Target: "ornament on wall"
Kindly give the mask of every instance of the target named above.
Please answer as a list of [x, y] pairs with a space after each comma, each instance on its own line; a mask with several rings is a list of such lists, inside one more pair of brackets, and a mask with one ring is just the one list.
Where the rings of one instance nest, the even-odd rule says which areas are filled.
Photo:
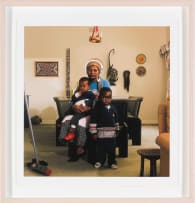
[[94, 26], [91, 33], [89, 38], [89, 42], [94, 43], [100, 43], [102, 40], [102, 32], [101, 34], [100, 30], [98, 26]]
[[124, 89], [126, 89], [129, 93], [130, 81], [130, 71], [129, 70], [125, 70], [123, 73], [124, 81]]
[[169, 71], [170, 67], [170, 42], [168, 42], [168, 43], [163, 45], [163, 46], [160, 47], [160, 52], [159, 50], [160, 53], [160, 55], [162, 58], [163, 56], [166, 64], [166, 66]]
[[143, 54], [138, 54], [136, 58], [136, 62], [139, 64], [144, 64], [146, 61], [146, 56]]
[[112, 52], [114, 54], [115, 53], [115, 49], [111, 49], [109, 52], [108, 61], [109, 59], [109, 65], [107, 73], [107, 79], [110, 83], [111, 86], [115, 86], [117, 84], [115, 84], [118, 79], [118, 71], [114, 68], [113, 67], [113, 63], [111, 66], [110, 60], [110, 56]]
[[70, 96], [70, 48], [67, 48], [66, 51], [66, 77], [65, 75], [66, 79], [66, 96], [69, 100]]
[[168, 75], [167, 86], [167, 98], [171, 97], [170, 96], [170, 40], [168, 43], [161, 46], [159, 52], [160, 52], [160, 56], [163, 57], [164, 62], [165, 60], [166, 67], [168, 71]]
[[146, 73], [146, 68], [143, 66], [139, 66], [138, 68], [137, 66], [136, 73], [138, 76], [144, 76]]

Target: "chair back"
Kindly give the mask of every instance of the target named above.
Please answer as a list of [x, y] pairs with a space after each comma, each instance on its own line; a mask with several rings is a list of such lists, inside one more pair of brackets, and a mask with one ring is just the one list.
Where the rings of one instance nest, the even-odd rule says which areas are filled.
[[136, 117], [136, 119], [139, 115], [139, 112], [141, 104], [141, 103], [143, 100], [143, 98], [141, 97], [135, 97], [131, 96], [130, 98], [129, 96], [128, 105], [128, 116], [131, 117]]

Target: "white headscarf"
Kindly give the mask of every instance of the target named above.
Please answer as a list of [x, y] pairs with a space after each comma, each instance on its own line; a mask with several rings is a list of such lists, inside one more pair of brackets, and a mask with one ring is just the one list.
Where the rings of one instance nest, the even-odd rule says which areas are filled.
[[99, 68], [100, 72], [101, 73], [103, 69], [103, 64], [101, 60], [97, 58], [93, 58], [88, 61], [87, 62], [85, 66], [87, 72], [88, 67], [93, 64], [94, 65]]

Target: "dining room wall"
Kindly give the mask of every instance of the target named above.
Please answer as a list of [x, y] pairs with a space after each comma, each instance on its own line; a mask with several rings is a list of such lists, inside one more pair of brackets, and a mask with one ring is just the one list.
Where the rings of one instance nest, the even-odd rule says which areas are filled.
[[[43, 119], [43, 123], [55, 123], [57, 116], [57, 109], [53, 97], [57, 96], [66, 97], [66, 49], [70, 47], [70, 88], [71, 92], [75, 89], [80, 77], [86, 75], [85, 65], [88, 60], [95, 57], [99, 58], [103, 61], [104, 69], [101, 75], [104, 79], [109, 66], [109, 51], [114, 48], [115, 52], [110, 54], [110, 62], [118, 71], [118, 80], [115, 86], [111, 86], [114, 98], [127, 98], [130, 96], [139, 96], [143, 97], [139, 116], [142, 120], [143, 124], [157, 124], [157, 108], [159, 103], [165, 102], [168, 76], [168, 71], [165, 65], [164, 58], [160, 56], [159, 51], [161, 46], [168, 43], [170, 36], [170, 32], [169, 27], [118, 27], [100, 27], [102, 34], [102, 43], [90, 43], [89, 38], [92, 28], [87, 26], [81, 27], [49, 27], [45, 26], [43, 27], [25, 27], [24, 34], [24, 70], [25, 86], [26, 92], [30, 97], [30, 111], [31, 115], [38, 115]], [[58, 61], [59, 65], [58, 73], [58, 77], [39, 77], [35, 75], [35, 61]], [[130, 81], [129, 92], [124, 87], [124, 79], [123, 74], [125, 70], [130, 71]], [[138, 66], [144, 66], [147, 73], [143, 76], [137, 76], [136, 71]], [[136, 58], [138, 54], [145, 54], [146, 60], [144, 64], [138, 64]]]

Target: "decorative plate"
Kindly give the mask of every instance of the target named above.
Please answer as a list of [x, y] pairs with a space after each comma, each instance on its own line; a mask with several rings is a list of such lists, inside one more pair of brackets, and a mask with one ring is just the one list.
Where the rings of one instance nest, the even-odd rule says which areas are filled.
[[138, 56], [137, 54], [136, 61], [138, 64], [144, 64], [146, 61], [146, 56], [143, 54], [139, 54]]
[[144, 76], [146, 73], [146, 68], [143, 66], [139, 66], [138, 68], [137, 66], [136, 73], [138, 76]]

